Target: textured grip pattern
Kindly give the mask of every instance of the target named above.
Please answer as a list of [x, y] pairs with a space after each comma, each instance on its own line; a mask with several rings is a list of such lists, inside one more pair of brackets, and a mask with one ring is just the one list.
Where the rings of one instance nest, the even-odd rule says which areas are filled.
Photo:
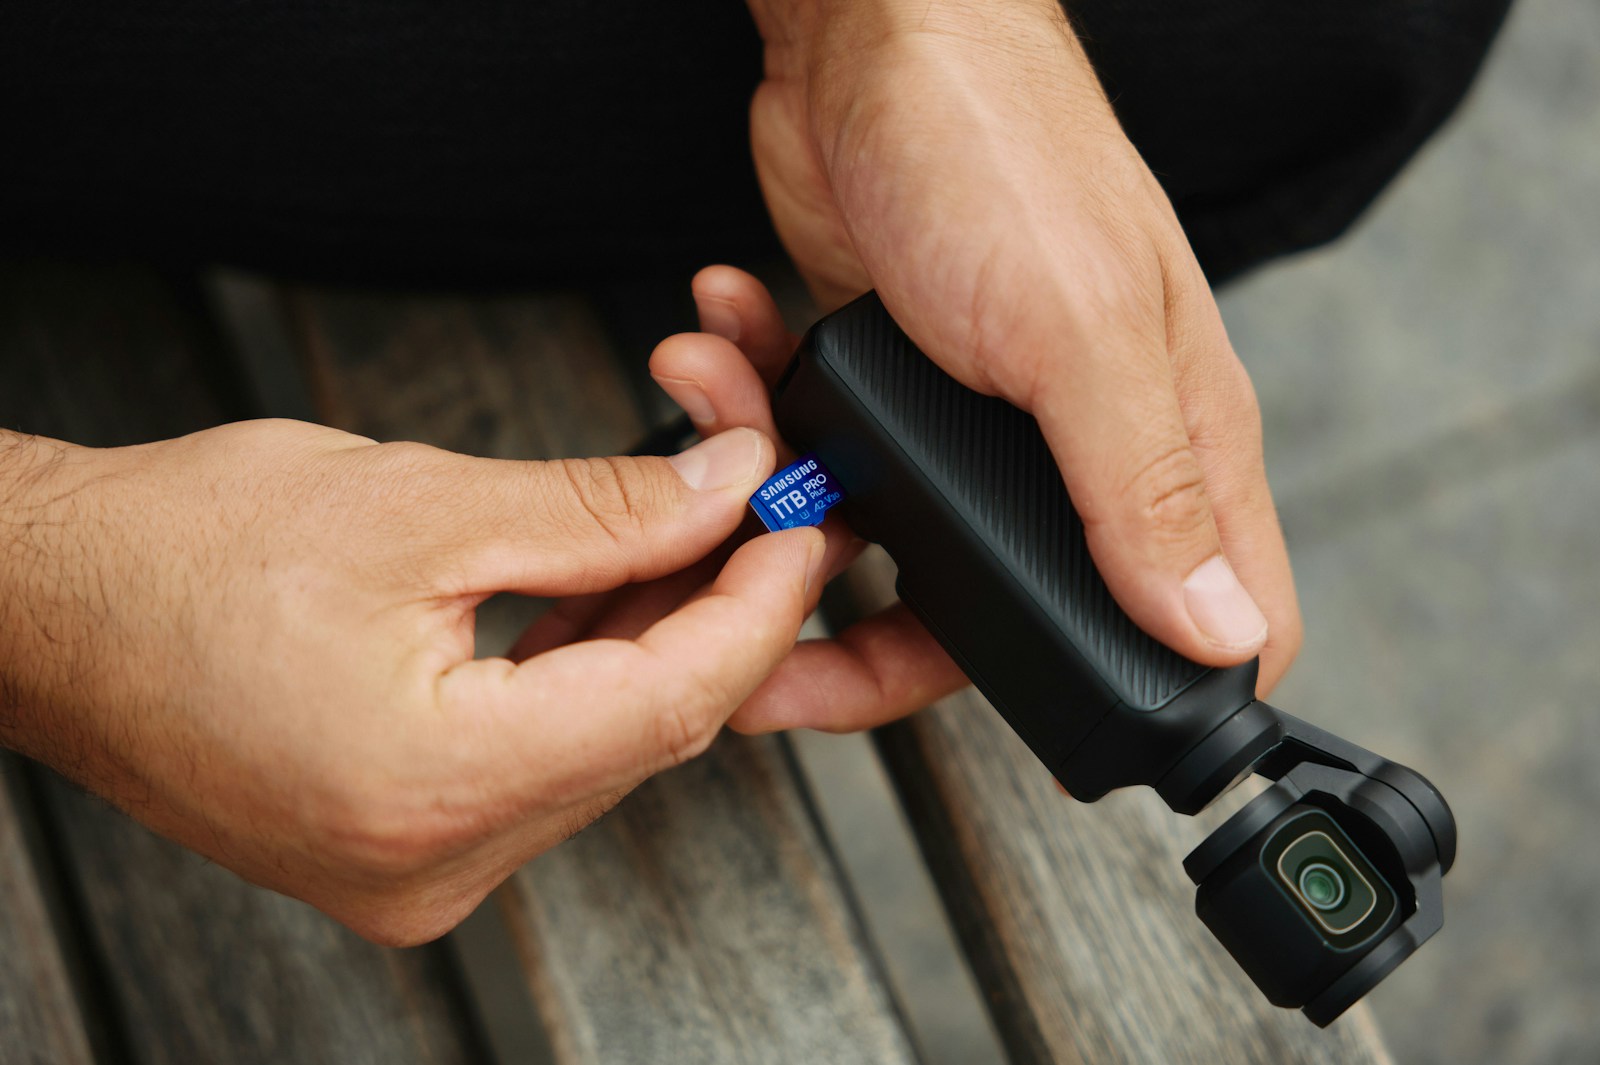
[[963, 513], [1009, 571], [1017, 574], [1077, 648], [1130, 707], [1150, 710], [1166, 703], [1206, 671], [1143, 633], [1116, 604], [1088, 554], [1083, 527], [1070, 501], [1057, 466], [1034, 419], [1004, 401], [968, 390], [939, 369], [911, 343], [872, 293], [828, 318], [826, 330], [814, 336], [818, 351], [863, 404], [891, 433], [949, 502]]

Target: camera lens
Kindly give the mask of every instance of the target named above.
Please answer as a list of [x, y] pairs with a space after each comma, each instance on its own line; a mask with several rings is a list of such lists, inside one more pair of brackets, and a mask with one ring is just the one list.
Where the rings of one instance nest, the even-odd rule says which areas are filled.
[[1325, 912], [1336, 910], [1343, 902], [1347, 893], [1346, 878], [1329, 864], [1322, 862], [1308, 862], [1299, 870], [1298, 885], [1301, 896], [1315, 909]]
[[1394, 897], [1375, 870], [1339, 827], [1323, 814], [1298, 816], [1276, 835], [1279, 841], [1269, 845], [1264, 856], [1273, 860], [1281, 884], [1319, 928], [1333, 937], [1352, 934], [1376, 913], [1379, 923], [1393, 910]]

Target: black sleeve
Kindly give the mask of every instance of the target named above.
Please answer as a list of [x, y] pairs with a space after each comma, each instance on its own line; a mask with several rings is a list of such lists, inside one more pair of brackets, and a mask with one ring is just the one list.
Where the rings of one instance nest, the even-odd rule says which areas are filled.
[[[332, 5], [280, 0], [144, 0], [5, 0], [0, 16], [0, 240], [6, 247], [139, 254], [244, 265], [327, 279], [572, 283], [621, 269], [686, 269], [713, 259], [740, 261], [776, 250], [748, 153], [748, 100], [760, 76], [760, 43], [738, 0], [608, 3], [396, 0], [380, 5]], [[1130, 135], [1170, 191], [1203, 263], [1215, 278], [1338, 234], [1458, 103], [1502, 16], [1507, 0], [1359, 0], [1314, 4], [1265, 0], [1072, 0], [1071, 9]]]

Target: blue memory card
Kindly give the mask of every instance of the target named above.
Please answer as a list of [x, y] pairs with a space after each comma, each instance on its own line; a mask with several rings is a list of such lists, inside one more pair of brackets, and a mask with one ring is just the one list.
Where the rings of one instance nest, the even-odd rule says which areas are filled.
[[750, 504], [769, 531], [819, 525], [827, 511], [843, 499], [843, 494], [831, 474], [811, 452], [774, 474], [750, 499]]

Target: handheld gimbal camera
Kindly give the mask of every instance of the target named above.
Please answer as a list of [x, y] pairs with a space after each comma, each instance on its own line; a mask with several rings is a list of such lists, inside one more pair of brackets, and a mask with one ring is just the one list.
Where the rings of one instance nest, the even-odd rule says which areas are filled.
[[898, 592], [1022, 739], [1075, 798], [1092, 802], [1115, 788], [1147, 784], [1175, 811], [1191, 815], [1254, 772], [1276, 781], [1197, 847], [1183, 864], [1196, 886], [1198, 915], [1273, 1003], [1300, 1009], [1324, 1027], [1373, 987], [1442, 926], [1442, 880], [1457, 850], [1454, 818], [1440, 793], [1422, 776], [1254, 699], [1257, 662], [1220, 670], [1190, 662], [1146, 635], [1119, 609], [1094, 566], [1057, 466], [1033, 418], [1001, 400], [967, 390], [918, 351], [871, 292], [814, 325], [777, 390], [775, 418], [788, 443], [817, 455], [845, 492], [841, 513], [858, 534], [883, 546], [899, 566]]

